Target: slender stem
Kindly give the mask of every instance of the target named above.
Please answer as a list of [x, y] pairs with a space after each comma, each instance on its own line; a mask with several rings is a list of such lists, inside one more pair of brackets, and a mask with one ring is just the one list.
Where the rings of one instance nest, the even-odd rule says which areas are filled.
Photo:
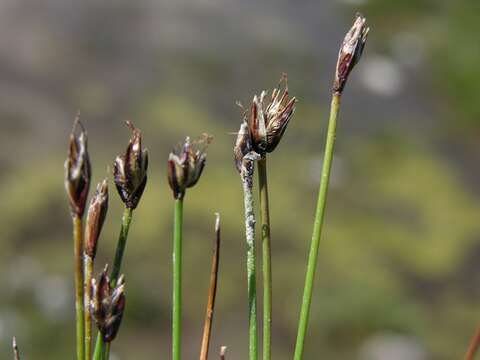
[[14, 335], [13, 339], [12, 344], [14, 355], [14, 360], [20, 360], [20, 355], [16, 340], [16, 338]]
[[105, 345], [105, 353], [104, 358], [105, 360], [109, 359], [110, 350], [111, 344], [111, 342], [107, 342]]
[[132, 217], [133, 209], [126, 207], [123, 214], [121, 228], [117, 245], [114, 261], [110, 278], [110, 283], [112, 287], [116, 286], [117, 281], [120, 274], [121, 267], [125, 249]]
[[256, 292], [256, 271], [255, 248], [255, 243], [254, 239], [255, 235], [255, 221], [252, 186], [253, 188], [253, 160], [248, 159], [249, 155], [247, 154], [243, 160], [242, 170], [241, 175], [244, 194], [245, 220], [247, 252], [247, 285], [248, 289], [249, 333], [249, 360], [257, 360], [257, 349], [258, 345], [257, 332], [257, 315]]
[[201, 349], [200, 354], [200, 360], [207, 360], [208, 356], [212, 323], [213, 319], [217, 285], [220, 250], [220, 223], [219, 214], [217, 214], [215, 229], [216, 234], [212, 259], [210, 282], [208, 297], [206, 314], [205, 318]]
[[464, 359], [467, 360], [473, 360], [476, 354], [478, 349], [480, 346], [480, 326], [476, 331], [470, 342], [467, 352]]
[[183, 216], [183, 198], [179, 199], [176, 199], [175, 203], [174, 218], [174, 232], [173, 255], [173, 296], [172, 319], [172, 360], [180, 360], [181, 356], [181, 316], [182, 308], [181, 310], [182, 300], [182, 238]]
[[[123, 258], [127, 240], [133, 212], [133, 209], [126, 207], [123, 214], [121, 227], [118, 241], [112, 270], [110, 277], [110, 285], [115, 288], [120, 272]], [[105, 347], [104, 342], [100, 333], [98, 333], [96, 341], [95, 352], [97, 352], [97, 349], [107, 349], [103, 350], [106, 354], [102, 355], [108, 359], [109, 355], [110, 346]]]
[[324, 158], [317, 205], [314, 225], [309, 255], [302, 303], [295, 349], [294, 360], [301, 360], [303, 356], [304, 344], [308, 325], [312, 294], [317, 262], [319, 245], [323, 225], [331, 167], [332, 163], [334, 145], [336, 133], [336, 126], [340, 103], [340, 94], [334, 93], [332, 100]]
[[92, 355], [92, 319], [90, 311], [91, 291], [91, 283], [93, 275], [93, 258], [86, 254], [84, 254], [85, 272], [85, 328], [85, 360], [90, 360]]
[[100, 334], [99, 336], [97, 339], [97, 340], [93, 356], [93, 360], [104, 360], [105, 358], [106, 349], [106, 345], [104, 341], [99, 341], [101, 338]]
[[83, 241], [82, 218], [76, 215], [73, 215], [73, 235], [74, 241], [75, 287], [75, 297], [76, 319], [76, 334], [77, 360], [84, 360], [85, 355], [84, 348], [85, 337], [84, 330], [84, 280], [83, 257]]
[[258, 161], [259, 188], [260, 194], [261, 238], [262, 236], [262, 261], [263, 283], [263, 360], [271, 360], [271, 337], [272, 315], [272, 281], [271, 258], [271, 245], [270, 227], [269, 204], [267, 177], [267, 170], [266, 155]]

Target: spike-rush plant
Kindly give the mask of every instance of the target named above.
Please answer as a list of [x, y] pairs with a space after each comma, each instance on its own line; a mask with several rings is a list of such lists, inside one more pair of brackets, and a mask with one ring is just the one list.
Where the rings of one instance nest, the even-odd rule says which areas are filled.
[[[126, 307], [126, 288], [124, 276], [120, 274], [133, 214], [139, 204], [147, 182], [148, 152], [142, 145], [142, 133], [130, 121], [126, 124], [133, 133], [124, 154], [116, 157], [113, 166], [113, 179], [124, 209], [119, 236], [111, 268], [106, 264], [97, 279], [93, 276], [96, 251], [102, 228], [107, 215], [109, 196], [107, 178], [99, 183], [89, 205], [85, 223], [83, 219], [92, 176], [86, 132], [77, 115], [69, 141], [68, 155], [65, 165], [65, 185], [69, 201], [73, 227], [76, 330], [76, 346], [77, 360], [109, 360], [110, 347], [119, 330]], [[244, 198], [247, 280], [249, 360], [258, 360], [256, 260], [254, 185], [254, 169], [257, 164], [258, 175], [263, 301], [263, 360], [271, 360], [272, 308], [272, 288], [271, 229], [267, 175], [267, 156], [277, 148], [295, 111], [297, 98], [290, 97], [286, 75], [283, 75], [278, 85], [270, 94], [266, 90], [254, 96], [251, 106], [244, 114], [234, 147], [235, 164], [240, 176]], [[294, 360], [302, 360], [307, 332], [319, 246], [323, 226], [340, 102], [349, 74], [358, 62], [364, 49], [369, 29], [363, 16], [358, 15], [340, 47], [333, 83], [331, 107], [317, 206], [307, 266], [295, 348], [292, 349]], [[206, 149], [213, 138], [205, 134], [193, 142], [189, 137], [168, 156], [167, 173], [174, 200], [172, 270], [173, 278], [172, 301], [172, 360], [180, 360], [182, 345], [182, 272], [183, 210], [186, 191], [198, 183], [206, 163]], [[220, 218], [217, 213], [215, 225], [215, 237], [205, 320], [199, 358], [204, 360], [208, 358], [218, 277], [220, 249]], [[467, 358], [471, 360], [480, 342], [478, 334], [472, 341]], [[21, 359], [15, 338], [13, 343], [14, 359]], [[226, 359], [226, 347], [221, 346], [219, 359]], [[97, 327], [96, 342], [92, 338], [93, 324]]]

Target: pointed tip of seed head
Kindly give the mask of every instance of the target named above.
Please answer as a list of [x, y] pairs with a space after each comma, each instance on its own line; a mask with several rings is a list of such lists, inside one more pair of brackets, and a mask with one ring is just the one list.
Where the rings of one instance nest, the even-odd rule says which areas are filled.
[[220, 359], [223, 360], [225, 359], [225, 356], [227, 348], [226, 346], [221, 346], [220, 351]]
[[118, 279], [117, 282], [117, 286], [123, 286], [125, 282], [125, 275], [123, 274], [121, 274]]
[[78, 109], [75, 116], [73, 124], [74, 128], [75, 128], [75, 127], [80, 121], [81, 113], [80, 109]]
[[217, 232], [217, 234], [220, 230], [220, 215], [217, 211], [215, 214], [216, 219], [215, 222], [215, 232]]
[[130, 120], [126, 120], [125, 122], [126, 126], [132, 130], [133, 131], [137, 130], [136, 129], [132, 121]]
[[83, 124], [80, 119], [81, 115], [81, 114], [80, 110], [78, 110], [75, 116], [73, 123], [71, 132], [72, 136], [76, 133], [77, 129], [80, 129], [80, 133], [85, 133], [86, 135], [86, 130]]
[[15, 360], [19, 360], [20, 358], [20, 356], [17, 344], [16, 338], [14, 335], [12, 341], [12, 346]]

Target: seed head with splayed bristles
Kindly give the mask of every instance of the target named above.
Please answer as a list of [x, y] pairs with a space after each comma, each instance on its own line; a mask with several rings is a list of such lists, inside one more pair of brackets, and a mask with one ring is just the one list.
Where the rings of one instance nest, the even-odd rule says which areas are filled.
[[341, 94], [344, 88], [349, 75], [353, 68], [359, 61], [364, 49], [369, 31], [369, 28], [366, 24], [366, 18], [359, 14], [357, 14], [356, 19], [352, 27], [347, 33], [339, 51], [333, 87], [333, 93]]
[[104, 341], [109, 342], [113, 341], [117, 334], [120, 327], [125, 307], [124, 282], [124, 275], [120, 276], [115, 287], [111, 286], [109, 277], [107, 276], [108, 269], [107, 265], [99, 277], [98, 282], [94, 279], [92, 279], [92, 299], [90, 305], [90, 310], [93, 318]]
[[170, 152], [167, 164], [168, 164], [168, 180], [175, 199], [182, 199], [184, 196], [187, 188], [193, 187], [198, 181], [204, 168], [206, 161], [206, 149], [214, 137], [204, 133], [201, 138], [193, 142], [191, 142], [188, 136], [178, 152]]
[[91, 180], [91, 168], [87, 145], [87, 134], [77, 115], [69, 141], [69, 147], [67, 159], [65, 163], [65, 186], [67, 194], [69, 198], [71, 213], [81, 218], [84, 212]]
[[105, 179], [97, 185], [97, 188], [95, 193], [91, 200], [87, 215], [85, 234], [85, 253], [92, 258], [95, 258], [98, 240], [105, 220], [108, 209], [108, 186], [107, 179]]
[[141, 131], [135, 127], [129, 120], [126, 125], [132, 130], [132, 136], [127, 147], [125, 155], [119, 156], [115, 159], [113, 172], [114, 176], [114, 181], [119, 194], [126, 207], [133, 209], [137, 207], [145, 188], [147, 180], [148, 158], [148, 153], [147, 149], [142, 149], [142, 138]]
[[262, 91], [261, 96], [255, 95], [253, 99], [248, 123], [253, 147], [254, 150], [261, 155], [274, 151], [281, 139], [295, 110], [296, 97], [290, 98], [288, 90], [287, 78], [285, 74], [280, 81], [278, 86], [273, 90], [269, 98], [266, 91]]

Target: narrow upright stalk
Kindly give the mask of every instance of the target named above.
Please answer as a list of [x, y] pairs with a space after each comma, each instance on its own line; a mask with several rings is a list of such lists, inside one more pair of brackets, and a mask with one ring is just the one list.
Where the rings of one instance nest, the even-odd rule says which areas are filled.
[[470, 342], [467, 352], [464, 359], [467, 360], [473, 360], [480, 346], [480, 326], [476, 331]]
[[83, 257], [83, 231], [82, 218], [77, 215], [73, 215], [72, 221], [73, 221], [74, 256], [74, 262], [75, 266], [74, 270], [75, 274], [75, 297], [76, 319], [76, 336], [77, 360], [84, 360], [85, 352], [84, 344], [85, 346], [84, 317], [84, 280]]
[[98, 337], [97, 340], [94, 353], [93, 356], [93, 360], [105, 360], [106, 358], [106, 345], [104, 341], [99, 341], [100, 338], [101, 340], [101, 336]]
[[14, 360], [20, 360], [20, 355], [16, 340], [16, 337], [13, 337], [12, 345], [14, 354]]
[[247, 254], [247, 276], [248, 298], [248, 305], [249, 317], [248, 321], [249, 327], [249, 360], [257, 360], [257, 349], [258, 345], [257, 332], [257, 315], [256, 292], [256, 270], [255, 247], [255, 218], [254, 211], [253, 194], [252, 190], [253, 186], [253, 160], [246, 158], [250, 155], [246, 155], [244, 158], [242, 167], [241, 176], [244, 194], [245, 219]]
[[91, 256], [84, 254], [85, 274], [85, 311], [85, 360], [91, 360], [92, 352], [92, 319], [90, 310], [91, 292], [91, 283], [93, 275], [93, 260]]
[[340, 93], [334, 93], [332, 98], [331, 107], [323, 164], [317, 205], [314, 225], [309, 255], [302, 303], [300, 315], [295, 349], [294, 360], [300, 360], [303, 358], [304, 344], [308, 325], [310, 309], [312, 298], [313, 285], [314, 281], [317, 263], [319, 245], [324, 219], [331, 167], [332, 163], [337, 121], [340, 103]]
[[212, 259], [212, 260], [209, 291], [208, 294], [207, 308], [205, 317], [204, 326], [201, 349], [200, 354], [200, 360], [207, 360], [208, 358], [210, 339], [214, 310], [217, 286], [218, 273], [220, 250], [220, 221], [219, 214], [216, 214], [217, 218], [216, 217], [215, 232], [216, 234]]
[[116, 285], [120, 272], [123, 258], [127, 240], [132, 217], [133, 210], [129, 207], [125, 207], [123, 215], [121, 228], [117, 245], [116, 252], [113, 265], [112, 270], [110, 277], [110, 283], [113, 288]]
[[[127, 240], [133, 212], [133, 209], [126, 207], [125, 208], [122, 219], [122, 223], [121, 227], [118, 241], [113, 265], [112, 270], [110, 277], [110, 286], [115, 287], [120, 273], [123, 258]], [[96, 359], [95, 356], [102, 356], [107, 359], [109, 358], [109, 354], [110, 346], [105, 346], [104, 342], [100, 333], [98, 333], [96, 341], [95, 352], [94, 359]]]
[[268, 192], [266, 155], [258, 161], [258, 171], [260, 198], [261, 233], [262, 241], [262, 262], [263, 284], [263, 360], [271, 360], [271, 337], [272, 315], [272, 282], [270, 232], [269, 199]]
[[183, 198], [175, 199], [174, 222], [173, 256], [173, 296], [172, 319], [172, 360], [181, 360], [181, 322], [182, 308], [181, 310], [182, 302], [182, 238], [183, 216]]

